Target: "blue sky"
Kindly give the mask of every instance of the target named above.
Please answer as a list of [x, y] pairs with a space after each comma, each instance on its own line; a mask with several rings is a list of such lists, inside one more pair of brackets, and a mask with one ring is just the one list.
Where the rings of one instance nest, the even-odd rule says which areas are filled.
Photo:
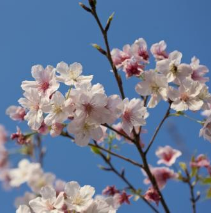
[[[0, 63], [1, 67], [0, 88], [0, 95], [2, 100], [0, 106], [0, 123], [5, 124], [9, 132], [13, 132], [18, 124], [11, 121], [5, 114], [5, 110], [9, 105], [16, 104], [18, 99], [22, 96], [20, 85], [23, 80], [31, 79], [31, 66], [37, 64], [45, 66], [49, 64], [54, 66], [61, 61], [72, 63], [76, 61], [82, 63], [85, 75], [94, 74], [94, 83], [100, 82], [104, 85], [108, 95], [118, 93], [113, 75], [109, 72], [110, 68], [104, 57], [91, 47], [91, 43], [103, 44], [102, 38], [95, 22], [90, 15], [80, 8], [77, 0], [38, 0], [34, 1], [24, 0], [0, 0]], [[105, 22], [111, 13], [116, 12], [109, 34], [110, 46], [120, 48], [127, 43], [133, 43], [136, 38], [143, 37], [149, 45], [164, 39], [167, 43], [169, 52], [177, 49], [183, 53], [183, 61], [189, 63], [191, 58], [195, 55], [199, 58], [201, 62], [210, 68], [210, 0], [151, 0], [147, 1], [135, 0], [130, 1], [124, 0], [98, 0], [98, 10], [101, 20]], [[55, 173], [57, 177], [67, 181], [76, 180], [83, 184], [89, 184], [95, 186], [98, 194], [107, 185], [114, 184], [120, 187], [125, 186], [113, 174], [100, 171], [96, 166], [103, 163], [99, 158], [90, 152], [89, 148], [79, 148], [67, 140], [60, 138], [53, 139], [46, 136], [44, 143], [48, 150], [44, 165], [46, 171]], [[184, 148], [184, 153], [180, 160], [188, 160], [191, 153], [204, 153], [210, 155], [210, 143], [198, 137], [200, 125], [184, 118], [169, 118], [156, 140], [148, 156], [151, 165], [156, 165], [155, 149], [160, 145], [168, 144], [179, 149]], [[191, 212], [191, 206], [189, 200], [189, 192], [187, 186], [177, 182], [170, 182], [163, 191], [172, 213]], [[27, 187], [20, 188], [7, 192], [0, 188], [0, 212], [14, 212], [13, 202], [16, 196], [21, 196]], [[148, 134], [143, 137], [146, 144], [166, 109], [166, 105], [162, 103], [154, 110], [150, 110], [150, 116], [147, 122]], [[120, 161], [116, 161], [116, 166], [121, 169], [126, 166], [126, 173], [135, 186], [142, 187], [143, 176], [140, 171], [127, 165]], [[144, 203], [140, 201], [129, 206], [125, 205], [120, 209], [120, 213], [135, 212], [151, 212]], [[126, 93], [129, 97], [136, 97], [134, 89], [136, 81], [131, 79], [124, 82]], [[202, 198], [198, 205], [198, 212], [210, 212], [210, 202]], [[135, 156], [135, 149], [128, 145], [122, 145], [122, 152], [129, 157]], [[168, 127], [174, 126], [175, 133]], [[27, 130], [27, 126], [23, 125], [23, 129]], [[179, 139], [173, 134], [179, 134]], [[196, 117], [196, 113], [190, 115]], [[13, 162], [17, 160], [16, 155]], [[137, 155], [135, 159], [139, 161]]]

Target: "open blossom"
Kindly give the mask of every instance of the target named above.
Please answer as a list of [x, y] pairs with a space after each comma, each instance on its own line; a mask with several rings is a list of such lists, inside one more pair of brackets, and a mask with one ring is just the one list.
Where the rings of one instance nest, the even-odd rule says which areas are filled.
[[151, 52], [154, 57], [155, 57], [156, 61], [162, 60], [168, 58], [168, 55], [165, 50], [166, 50], [167, 45], [166, 45], [165, 41], [161, 40], [163, 41], [161, 41], [158, 43], [153, 44], [151, 47]]
[[[162, 189], [164, 188], [166, 184], [169, 179], [176, 179], [178, 176], [174, 171], [166, 167], [151, 167], [150, 169], [152, 174], [155, 178], [157, 182], [159, 188]], [[145, 184], [149, 184], [150, 182], [149, 178], [146, 178], [144, 181]], [[146, 173], [142, 170], [144, 174]]]
[[133, 129], [133, 127], [137, 127], [143, 125], [147, 124], [146, 123], [145, 119], [148, 117], [148, 114], [143, 102], [139, 99], [135, 99], [135, 98], [130, 100], [130, 102], [128, 98], [126, 98], [123, 100], [122, 107], [123, 111], [122, 116], [122, 128], [126, 133], [126, 134], [130, 135]]
[[150, 202], [155, 202], [157, 206], [159, 203], [161, 198], [157, 191], [152, 187], [150, 187], [146, 192], [144, 196], [145, 199]]
[[72, 112], [72, 108], [66, 106], [66, 101], [63, 95], [58, 91], [56, 91], [52, 96], [51, 100], [50, 100], [49, 104], [46, 105], [43, 110], [44, 110], [45, 113], [50, 113], [45, 117], [44, 122], [49, 126], [50, 126], [55, 123], [63, 123], [69, 116]]
[[167, 77], [168, 82], [173, 82], [178, 84], [187, 77], [188, 77], [192, 74], [192, 70], [189, 64], [181, 64], [182, 53], [178, 52], [179, 51], [175, 51], [171, 53], [170, 52], [168, 59], [161, 60], [157, 62], [157, 68], [156, 66], [157, 71], [163, 74]]
[[36, 65], [32, 67], [32, 71], [31, 72], [36, 81], [23, 81], [21, 86], [24, 91], [29, 91], [30, 88], [34, 88], [36, 89], [38, 94], [44, 96], [49, 97], [59, 88], [59, 84], [56, 80], [55, 72], [53, 67], [51, 66], [47, 66], [44, 70], [43, 66], [39, 65]]
[[126, 60], [131, 58], [132, 57], [131, 50], [130, 52], [131, 48], [130, 45], [126, 45], [123, 47], [123, 51], [122, 51], [118, 49], [117, 48], [112, 50], [111, 53], [112, 59], [114, 64], [118, 69], [123, 67], [124, 63]]
[[49, 213], [62, 213], [65, 212], [61, 210], [63, 206], [64, 202], [64, 194], [62, 191], [57, 197], [56, 195], [56, 191], [50, 186], [44, 186], [40, 191], [41, 197], [38, 197], [30, 201], [29, 204], [32, 209], [35, 213], [44, 213], [42, 212]]
[[26, 114], [25, 109], [19, 106], [11, 106], [7, 108], [6, 113], [12, 120], [23, 121]]
[[144, 67], [144, 66], [139, 63], [138, 62], [135, 58], [130, 58], [132, 59], [127, 59], [124, 64], [123, 66], [123, 70], [126, 74], [127, 79], [128, 78], [134, 76], [140, 76], [142, 74]]
[[33, 173], [36, 173], [39, 169], [40, 171], [40, 164], [36, 163], [31, 163], [26, 159], [24, 159], [20, 161], [18, 165], [18, 168], [11, 169], [9, 172], [10, 181], [10, 185], [13, 187], [17, 187], [24, 183], [28, 181]]
[[142, 38], [137, 39], [132, 45], [131, 48], [131, 52], [134, 58], [138, 61], [140, 61], [144, 63], [148, 63], [149, 61], [148, 62], [149, 58], [149, 55], [147, 49], [147, 45], [146, 41]]
[[73, 210], [79, 212], [84, 212], [93, 202], [93, 198], [92, 198], [95, 192], [95, 189], [92, 187], [88, 185], [81, 187], [80, 186], [77, 182], [73, 181], [71, 181], [65, 185], [65, 189], [66, 199], [65, 201], [67, 206], [69, 210]]
[[0, 124], [0, 145], [5, 143], [7, 140], [7, 132], [4, 126]]
[[201, 92], [202, 86], [199, 82], [196, 82], [189, 79], [185, 79], [177, 90], [171, 87], [169, 89], [168, 96], [171, 101], [173, 101], [171, 105], [171, 108], [177, 111], [185, 111], [189, 109], [193, 111], [200, 110], [203, 105], [203, 101], [198, 98], [199, 93]]
[[193, 80], [198, 81], [201, 83], [205, 83], [210, 80], [208, 79], [210, 78], [203, 76], [210, 71], [208, 69], [206, 66], [202, 65], [200, 65], [200, 60], [198, 58], [194, 57], [191, 59], [191, 63], [190, 65], [193, 71], [191, 77]]
[[74, 134], [75, 136], [75, 143], [80, 146], [84, 146], [88, 145], [88, 144], [91, 138], [92, 139], [97, 141], [100, 140], [103, 136], [103, 132], [102, 128], [98, 125], [87, 120], [80, 118], [75, 118], [68, 126], [67, 128], [69, 133]]
[[209, 88], [204, 84], [202, 84], [202, 90], [201, 88], [199, 95], [198, 93], [198, 98], [202, 101], [203, 101], [202, 109], [204, 110], [209, 109], [211, 102], [211, 94], [209, 92]]
[[40, 127], [43, 121], [43, 113], [42, 109], [45, 103], [46, 103], [46, 99], [42, 98], [41, 97], [38, 93], [37, 89], [33, 89], [29, 88], [24, 94], [25, 98], [20, 98], [18, 102], [26, 109], [28, 110], [27, 114], [25, 115], [24, 119], [28, 121], [28, 125], [34, 130], [38, 130]]
[[199, 168], [203, 168], [203, 167], [207, 169], [210, 174], [211, 172], [211, 167], [210, 162], [205, 155], [201, 154], [198, 156], [198, 157], [190, 162], [190, 166], [196, 168], [201, 169]]
[[56, 136], [60, 135], [63, 130], [65, 126], [64, 124], [60, 123], [53, 123], [51, 127], [50, 134], [52, 137], [56, 137]]
[[26, 205], [23, 205], [19, 206], [19, 207], [16, 211], [16, 213], [32, 213], [31, 209]]
[[26, 205], [29, 206], [29, 201], [37, 197], [34, 193], [27, 192], [21, 197], [17, 197], [15, 200], [15, 205], [17, 208], [22, 205]]
[[203, 136], [202, 137], [210, 142], [211, 142], [211, 116], [209, 116], [206, 120], [203, 126], [200, 131], [199, 136]]
[[167, 91], [168, 85], [167, 80], [165, 76], [161, 74], [159, 74], [153, 70], [149, 70], [151, 71], [146, 71], [144, 74], [144, 79], [143, 81], [138, 83], [135, 88], [137, 93], [143, 96], [147, 96], [151, 95], [148, 105], [149, 108], [153, 108], [158, 104], [161, 99], [166, 100], [167, 98]]
[[79, 84], [85, 83], [89, 83], [92, 81], [93, 77], [92, 75], [88, 76], [85, 76], [81, 75], [83, 69], [81, 64], [76, 62], [70, 65], [69, 65], [64, 62], [61, 62], [57, 64], [56, 71], [61, 75], [56, 77], [58, 78], [57, 79], [65, 84], [69, 86]]
[[114, 185], [112, 186], [107, 186], [102, 192], [103, 195], [113, 196], [118, 193], [119, 193], [119, 191]]
[[182, 153], [178, 150], [174, 149], [169, 146], [164, 146], [166, 147], [159, 147], [156, 152], [156, 155], [161, 159], [156, 163], [160, 164], [164, 164], [168, 166], [169, 166], [173, 165], [178, 157], [182, 155]]
[[114, 195], [114, 198], [118, 204], [121, 204], [119, 205], [126, 203], [126, 204], [130, 204], [130, 200], [129, 200], [132, 196], [133, 195], [129, 195], [124, 191], [121, 192]]

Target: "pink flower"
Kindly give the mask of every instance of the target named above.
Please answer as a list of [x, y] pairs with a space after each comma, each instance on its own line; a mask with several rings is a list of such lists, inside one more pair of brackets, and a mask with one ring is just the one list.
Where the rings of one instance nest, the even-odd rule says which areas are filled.
[[39, 129], [38, 128], [38, 133], [43, 135], [47, 135], [49, 132], [49, 127], [43, 122], [45, 121], [43, 121]]
[[160, 196], [156, 190], [154, 188], [150, 187], [146, 192], [144, 196], [145, 199], [150, 202], [155, 202], [156, 204], [157, 205], [158, 205], [160, 200]]
[[130, 45], [126, 45], [123, 47], [123, 51], [122, 51], [118, 49], [117, 48], [112, 50], [111, 53], [112, 59], [114, 64], [118, 69], [123, 67], [123, 62], [126, 60], [131, 58], [132, 56], [130, 50]]
[[126, 78], [128, 78], [134, 76], [140, 76], [143, 71], [144, 67], [143, 65], [139, 64], [137, 60], [134, 59], [136, 58], [133, 58], [126, 60], [123, 67], [123, 70], [126, 74]]
[[7, 166], [8, 164], [8, 153], [4, 146], [2, 145], [0, 145], [0, 167], [1, 169]]
[[103, 195], [113, 196], [118, 193], [119, 193], [119, 191], [114, 185], [112, 186], [107, 186], [102, 192]]
[[128, 195], [124, 190], [123, 192], [115, 194], [115, 196], [114, 196], [117, 203], [121, 204], [119, 205], [126, 203], [126, 204], [130, 204], [130, 203], [129, 199], [133, 196], [132, 195]]
[[6, 113], [12, 120], [19, 121], [23, 121], [26, 114], [25, 109], [19, 106], [11, 106], [7, 108]]
[[206, 66], [202, 65], [200, 65], [200, 63], [199, 59], [198, 59], [195, 57], [194, 56], [191, 60], [191, 64], [190, 65], [193, 71], [191, 77], [194, 81], [199, 81], [200, 83], [204, 83], [208, 81], [209, 81], [209, 78], [208, 77], [204, 77], [205, 74], [209, 72], [208, 68]]
[[142, 38], [139, 38], [139, 39], [135, 41], [133, 45], [131, 46], [131, 50], [132, 54], [134, 57], [138, 62], [140, 61], [146, 63], [150, 62], [149, 61], [149, 55], [147, 49], [147, 45], [146, 41]]
[[[178, 176], [174, 171], [166, 167], [154, 167], [150, 168], [152, 174], [155, 178], [157, 182], [159, 188], [162, 189], [164, 188], [166, 184], [169, 179], [176, 179]], [[144, 181], [145, 184], [149, 184], [150, 182], [149, 178], [146, 178]], [[146, 175], [144, 171], [142, 170], [145, 175]]]
[[29, 144], [29, 143], [31, 139], [31, 138], [24, 135], [21, 131], [19, 127], [17, 127], [17, 132], [12, 134], [11, 133], [11, 138], [12, 140], [16, 140], [19, 145]]
[[166, 45], [165, 41], [161, 41], [158, 43], [156, 43], [151, 46], [151, 52], [155, 58], [156, 60], [157, 61], [162, 60], [168, 58], [168, 55], [165, 50], [166, 50], [167, 45]]
[[0, 124], [0, 144], [4, 144], [7, 140], [7, 134], [6, 130], [4, 126]]
[[23, 81], [21, 86], [24, 91], [28, 91], [31, 88], [36, 88], [39, 94], [40, 95], [44, 96], [49, 97], [59, 88], [59, 84], [56, 80], [56, 77], [54, 68], [51, 66], [47, 66], [44, 70], [43, 66], [39, 65], [36, 65], [32, 67], [32, 71], [31, 71], [33, 78], [34, 76], [35, 81]]
[[59, 135], [60, 135], [63, 130], [64, 126], [64, 124], [60, 123], [53, 123], [51, 127], [50, 135], [53, 137], [55, 137]]
[[164, 146], [166, 147], [159, 147], [156, 152], [156, 155], [161, 159], [156, 163], [160, 164], [164, 164], [168, 166], [169, 166], [173, 165], [178, 157], [182, 155], [182, 153], [178, 150], [174, 149], [169, 146]]
[[196, 159], [190, 162], [190, 166], [193, 167], [197, 168], [199, 169], [203, 167], [207, 169], [210, 174], [211, 172], [211, 167], [210, 162], [205, 155], [201, 154], [196, 158]]

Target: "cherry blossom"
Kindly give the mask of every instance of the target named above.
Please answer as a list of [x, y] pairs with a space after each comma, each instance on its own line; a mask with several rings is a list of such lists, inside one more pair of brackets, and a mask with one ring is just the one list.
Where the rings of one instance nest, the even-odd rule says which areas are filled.
[[146, 63], [150, 62], [148, 61], [149, 59], [149, 55], [147, 49], [147, 45], [146, 41], [142, 38], [139, 38], [139, 39], [135, 41], [133, 45], [131, 47], [131, 52], [134, 57], [137, 61], [141, 61], [145, 63]]
[[114, 198], [116, 199], [116, 203], [117, 201], [120, 205], [126, 203], [126, 204], [130, 204], [130, 200], [129, 200], [132, 196], [133, 195], [129, 195], [124, 191], [121, 192], [116, 194], [115, 194]]
[[204, 77], [205, 74], [209, 72], [208, 68], [206, 66], [202, 65], [200, 65], [200, 60], [198, 58], [194, 57], [191, 59], [191, 63], [190, 65], [193, 71], [191, 77], [193, 80], [198, 81], [201, 83], [207, 83], [205, 82], [209, 81], [209, 78], [208, 77]]
[[152, 187], [150, 187], [146, 192], [144, 196], [145, 199], [150, 202], [155, 202], [156, 204], [157, 205], [158, 205], [160, 201], [160, 197], [157, 191]]
[[178, 150], [174, 149], [169, 146], [164, 146], [166, 147], [159, 147], [156, 151], [156, 155], [161, 159], [156, 163], [160, 164], [164, 164], [168, 166], [169, 166], [173, 165], [178, 157], [182, 155], [182, 153]]
[[116, 193], [120, 193], [119, 192], [118, 188], [117, 190], [115, 186], [107, 186], [102, 192], [103, 196], [104, 195], [114, 196]]
[[78, 84], [87, 83], [91, 82], [93, 78], [93, 76], [92, 75], [88, 76], [82, 76], [81, 74], [83, 69], [81, 64], [79, 63], [74, 63], [70, 65], [69, 65], [64, 62], [61, 62], [57, 64], [56, 70], [60, 75], [61, 76], [57, 76], [57, 79], [65, 84], [69, 86]]
[[36, 89], [29, 88], [24, 94], [25, 98], [20, 98], [18, 102], [26, 109], [28, 110], [27, 114], [25, 115], [24, 119], [28, 121], [28, 125], [34, 130], [38, 130], [40, 127], [43, 121], [43, 113], [42, 109], [45, 104], [47, 103], [46, 99], [41, 98], [41, 97]]
[[[172, 170], [166, 167], [151, 167], [150, 169], [152, 174], [155, 178], [157, 182], [159, 188], [162, 189], [164, 188], [166, 184], [169, 179], [176, 179], [178, 176], [178, 174], [177, 174]], [[146, 178], [144, 181], [145, 184], [149, 184], [150, 182], [149, 178]], [[145, 174], [143, 170], [142, 170], [144, 174]]]
[[146, 71], [143, 76], [144, 80], [136, 85], [136, 89], [135, 87], [137, 93], [143, 96], [147, 96], [151, 95], [148, 105], [149, 108], [153, 108], [158, 104], [161, 99], [166, 100], [167, 100], [167, 91], [168, 85], [167, 80], [165, 76], [161, 74], [159, 74], [153, 70], [149, 70], [151, 71]]
[[126, 133], [126, 134], [130, 135], [133, 129], [133, 127], [137, 127], [141, 125], [143, 125], [143, 127], [146, 123], [145, 119], [148, 117], [148, 114], [143, 102], [139, 99], [135, 99], [135, 98], [130, 100], [130, 102], [128, 98], [125, 98], [123, 101], [122, 107], [123, 111], [122, 116], [122, 128]]
[[155, 57], [156, 61], [163, 60], [163, 59], [167, 59], [168, 57], [168, 55], [165, 50], [166, 50], [167, 45], [166, 45], [165, 41], [161, 40], [163, 41], [161, 41], [158, 43], [153, 44], [151, 47], [151, 52], [154, 57]]
[[190, 65], [185, 64], [181, 64], [182, 53], [178, 52], [179, 51], [175, 51], [171, 53], [170, 52], [168, 59], [157, 61], [156, 67], [157, 71], [163, 74], [167, 77], [168, 82], [173, 82], [173, 81], [178, 84], [187, 77], [188, 77], [192, 74], [192, 70], [190, 66]]
[[15, 120], [19, 121], [23, 121], [26, 114], [25, 109], [19, 106], [11, 106], [7, 108], [6, 113], [11, 119], [17, 121]]
[[68, 126], [67, 128], [69, 133], [74, 134], [75, 136], [75, 143], [80, 146], [84, 146], [88, 145], [90, 139], [93, 139], [97, 141], [101, 139], [103, 136], [103, 132], [102, 128], [98, 125], [94, 123], [92, 123], [88, 120], [87, 120], [80, 118], [75, 118]]
[[64, 124], [60, 123], [53, 123], [51, 126], [50, 134], [52, 137], [56, 137], [56, 136], [60, 135], [63, 130], [65, 126]]
[[58, 91], [56, 91], [52, 96], [51, 100], [50, 101], [47, 105], [45, 105], [44, 109], [43, 109], [45, 113], [50, 113], [45, 117], [44, 121], [46, 125], [47, 124], [49, 126], [55, 123], [63, 123], [69, 116], [72, 112], [72, 108], [66, 106], [66, 100], [64, 96]]
[[16, 213], [32, 213], [31, 209], [26, 205], [23, 205], [19, 206], [19, 207], [16, 211]]
[[5, 143], [7, 140], [7, 132], [4, 126], [0, 124], [0, 145]]
[[209, 141], [210, 143], [211, 141], [211, 116], [209, 116], [206, 120], [204, 124], [199, 133], [200, 138], [202, 136], [204, 139]]
[[169, 99], [173, 101], [171, 105], [171, 108], [177, 111], [185, 111], [189, 109], [193, 111], [200, 110], [203, 105], [203, 101], [198, 98], [199, 93], [201, 92], [202, 86], [199, 82], [196, 82], [189, 79], [185, 79], [177, 90], [171, 87], [169, 89], [168, 95]]
[[30, 88], [36, 88], [38, 94], [44, 96], [49, 97], [59, 88], [59, 84], [56, 79], [54, 68], [51, 66], [47, 66], [44, 70], [43, 66], [39, 65], [36, 65], [32, 67], [32, 71], [31, 72], [36, 81], [23, 81], [21, 86], [24, 91], [29, 91]]
[[50, 186], [44, 186], [40, 191], [41, 197], [38, 197], [30, 201], [29, 204], [32, 209], [35, 213], [44, 213], [42, 212], [51, 213], [61, 213], [65, 212], [61, 210], [63, 206], [64, 202], [64, 194], [63, 192], [56, 196], [56, 191]]
[[65, 202], [69, 210], [73, 210], [79, 212], [85, 211], [93, 202], [93, 198], [92, 198], [95, 192], [95, 190], [93, 187], [86, 185], [82, 187], [76, 182], [74, 181], [68, 182], [65, 186], [66, 199]]
[[23, 196], [21, 197], [17, 197], [15, 200], [15, 205], [17, 208], [22, 205], [30, 206], [29, 205], [29, 201], [37, 197], [34, 193], [29, 192], [25, 192]]
[[31, 163], [26, 159], [22, 159], [18, 164], [18, 168], [10, 169], [9, 173], [10, 181], [10, 185], [13, 187], [17, 187], [26, 182], [30, 179], [33, 173], [35, 173], [40, 170], [40, 164], [38, 163]]
[[16, 142], [20, 145], [29, 144], [31, 141], [31, 137], [28, 137], [26, 134], [26, 136], [24, 135], [19, 127], [17, 127], [17, 132], [12, 134], [11, 133], [11, 138], [12, 140], [16, 140]]

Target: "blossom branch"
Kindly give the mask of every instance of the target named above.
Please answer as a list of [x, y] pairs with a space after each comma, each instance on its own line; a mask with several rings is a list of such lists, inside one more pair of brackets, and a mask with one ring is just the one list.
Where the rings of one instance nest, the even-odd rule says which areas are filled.
[[91, 144], [90, 142], [89, 146], [91, 147], [95, 147], [108, 153], [123, 160], [128, 162], [132, 164], [141, 168], [143, 168], [143, 165], [140, 164], [130, 159], [118, 154], [111, 151], [100, 146], [95, 142], [95, 144]]
[[[100, 29], [103, 36], [106, 48], [106, 56], [110, 64], [116, 79], [119, 89], [122, 99], [126, 98], [125, 97], [124, 91], [123, 89], [122, 80], [119, 74], [118, 75], [118, 71], [114, 64], [112, 59], [111, 54], [108, 38], [108, 27], [104, 28], [98, 16], [96, 9], [96, 5], [94, 3], [92, 7], [91, 5], [91, 9], [87, 10], [87, 11], [91, 13], [95, 19]], [[81, 6], [83, 5], [81, 4], [80, 4]]]
[[169, 117], [170, 111], [170, 104], [163, 118], [158, 126], [155, 131], [154, 134], [151, 139], [148, 145], [146, 150], [145, 151], [145, 156], [147, 154], [153, 143], [157, 135], [165, 120]]
[[153, 206], [140, 194], [138, 195], [137, 191], [134, 187], [127, 179], [123, 173], [123, 172], [121, 173], [113, 166], [109, 158], [107, 158], [102, 152], [101, 155], [102, 158], [109, 167], [110, 167], [109, 170], [106, 171], [112, 171], [114, 173], [127, 184], [128, 188], [130, 189], [140, 197], [154, 212], [159, 213], [159, 211]]

